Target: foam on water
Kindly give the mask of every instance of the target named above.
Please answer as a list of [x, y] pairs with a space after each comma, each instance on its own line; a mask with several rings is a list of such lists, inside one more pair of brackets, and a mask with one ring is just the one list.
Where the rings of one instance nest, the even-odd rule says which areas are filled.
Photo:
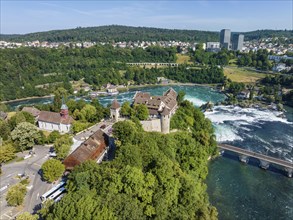
[[232, 128], [231, 126], [224, 124], [220, 124], [222, 125], [216, 125], [215, 128], [216, 140], [219, 142], [229, 142], [233, 141], [238, 140], [242, 141], [243, 140], [238, 134], [237, 130]]
[[249, 123], [249, 124], [257, 122], [265, 121], [269, 121], [274, 122], [272, 121], [277, 121], [288, 124], [293, 124], [293, 123], [284, 118], [278, 117], [281, 113], [282, 112], [266, 110], [261, 110], [253, 108], [243, 108], [232, 106], [216, 106], [214, 112], [206, 113], [205, 115], [214, 123], [223, 123], [226, 121], [243, 121], [243, 123]]
[[186, 94], [185, 99], [191, 102], [196, 106], [198, 107], [206, 103], [207, 102], [196, 97], [188, 95], [187, 96]]

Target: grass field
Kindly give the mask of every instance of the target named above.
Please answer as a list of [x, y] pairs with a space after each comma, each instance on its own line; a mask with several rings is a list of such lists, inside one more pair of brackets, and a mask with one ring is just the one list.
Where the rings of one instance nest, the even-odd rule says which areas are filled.
[[225, 67], [224, 70], [224, 75], [226, 76], [233, 81], [237, 82], [250, 83], [254, 83], [259, 80], [265, 77], [268, 74], [253, 72], [255, 71], [247, 70], [242, 68], [232, 67]]
[[180, 54], [176, 54], [177, 58], [177, 59], [176, 63], [181, 64], [188, 63], [186, 64], [190, 64], [193, 62], [190, 62], [190, 57], [187, 55]]

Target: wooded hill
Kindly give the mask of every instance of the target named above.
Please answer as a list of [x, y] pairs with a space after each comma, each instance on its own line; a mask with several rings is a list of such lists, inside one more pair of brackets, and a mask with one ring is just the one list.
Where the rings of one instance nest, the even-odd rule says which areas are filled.
[[[65, 42], [88, 41], [102, 42], [121, 41], [167, 41], [172, 40], [190, 42], [198, 42], [219, 41], [219, 32], [192, 30], [169, 29], [142, 27], [135, 27], [116, 25], [109, 25], [111, 26], [88, 27], [78, 27], [74, 29], [60, 30], [56, 30], [32, 33], [21, 35], [0, 35], [0, 40], [20, 42], [29, 41], [36, 41], [34, 40], [53, 42]], [[281, 36], [293, 38], [293, 31], [273, 30], [256, 30], [258, 31], [244, 32], [245, 36], [245, 40], [250, 40], [268, 37], [279, 37]]]

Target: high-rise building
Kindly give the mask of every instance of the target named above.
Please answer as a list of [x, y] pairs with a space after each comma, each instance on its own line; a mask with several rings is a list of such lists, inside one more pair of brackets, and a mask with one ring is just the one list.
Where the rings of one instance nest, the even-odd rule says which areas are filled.
[[243, 47], [244, 37], [244, 35], [242, 34], [234, 34], [232, 38], [232, 50], [237, 51], [237, 50], [241, 51]]
[[221, 29], [220, 36], [220, 42], [221, 48], [231, 49], [231, 33], [230, 29], [223, 29], [222, 31]]

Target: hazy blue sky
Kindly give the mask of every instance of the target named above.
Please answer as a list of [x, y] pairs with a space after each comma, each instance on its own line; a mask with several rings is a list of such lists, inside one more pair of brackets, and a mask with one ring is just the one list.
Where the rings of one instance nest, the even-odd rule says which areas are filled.
[[257, 1], [249, 0], [228, 0], [224, 1], [212, 0], [195, 1], [197, 0], [181, 1], [170, 0], [168, 1], [126, 1], [122, 0], [118, 1], [44, 1], [40, 0], [30, 1], [1, 0], [1, 33], [25, 33], [58, 29], [74, 28], [78, 26], [84, 27], [116, 24], [123, 25], [156, 27], [182, 29], [207, 30], [218, 31], [223, 28], [229, 28], [233, 31], [247, 31], [259, 29], [293, 29], [292, 22], [293, 0], [261, 0]]

